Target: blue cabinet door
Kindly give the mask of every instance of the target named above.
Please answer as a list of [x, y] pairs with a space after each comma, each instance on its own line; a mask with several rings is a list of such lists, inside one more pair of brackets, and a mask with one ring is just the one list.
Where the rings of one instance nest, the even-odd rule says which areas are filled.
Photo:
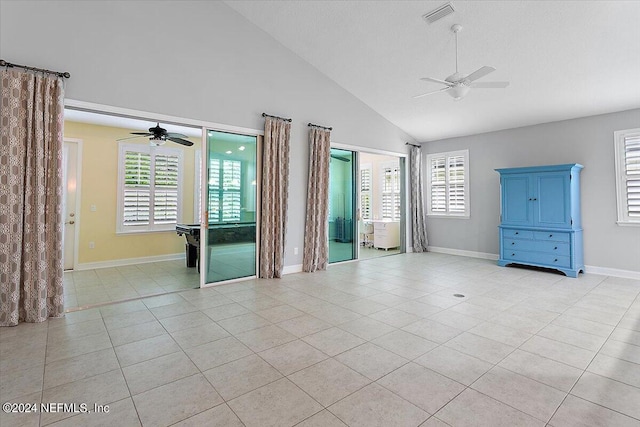
[[560, 172], [556, 173], [549, 173], [533, 174], [533, 180], [534, 190], [533, 195], [534, 201], [533, 205], [534, 209], [533, 222], [535, 226], [555, 228], [567, 228], [571, 226], [570, 209], [570, 199], [569, 195], [570, 191], [569, 174], [565, 172]]
[[515, 225], [533, 225], [533, 220], [532, 209], [530, 197], [531, 175], [521, 175], [516, 174], [512, 175], [506, 175], [501, 178], [502, 198], [502, 224]]

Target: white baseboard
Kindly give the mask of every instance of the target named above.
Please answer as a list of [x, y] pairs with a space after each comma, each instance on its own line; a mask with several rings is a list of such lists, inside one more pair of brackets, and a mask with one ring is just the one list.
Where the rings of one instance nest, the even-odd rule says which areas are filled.
[[302, 270], [303, 265], [299, 264], [297, 265], [284, 266], [282, 274], [284, 275], [302, 272]]
[[[640, 272], [636, 271], [610, 268], [606, 267], [592, 266], [585, 266], [586, 273], [596, 274], [610, 276], [640, 280]], [[493, 260], [499, 260], [499, 255], [495, 254], [463, 250], [439, 247], [429, 246], [429, 251], [431, 252], [448, 254], [453, 255], [463, 256]]]
[[439, 253], [476, 258], [492, 260], [498, 260], [499, 258], [498, 254], [480, 252], [455, 249], [439, 247], [432, 246], [428, 246], [428, 251], [432, 252]]
[[165, 261], [180, 260], [185, 260], [185, 253], [178, 253], [176, 254], [170, 254], [135, 258], [121, 259], [77, 264], [74, 269], [76, 271], [89, 270], [96, 269], [117, 267], [131, 265]]
[[631, 279], [640, 280], [640, 272], [637, 271], [618, 269], [586, 265], [585, 269], [587, 273], [625, 278]]

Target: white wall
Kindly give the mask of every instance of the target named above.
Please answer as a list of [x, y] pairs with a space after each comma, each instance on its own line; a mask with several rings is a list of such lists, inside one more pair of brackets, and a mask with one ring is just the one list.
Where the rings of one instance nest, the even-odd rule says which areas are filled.
[[[333, 126], [332, 141], [396, 152], [407, 152], [404, 142], [412, 139], [300, 58], [285, 48], [223, 3], [211, 1], [1, 1], [0, 5], [0, 50], [2, 58], [10, 62], [70, 72], [72, 77], [66, 82], [66, 97], [70, 99], [256, 129], [263, 128], [262, 112], [292, 117], [290, 191], [285, 265], [301, 265], [302, 258], [308, 154], [307, 122]], [[293, 255], [293, 247], [300, 248], [299, 255]]]
[[471, 216], [469, 220], [428, 218], [427, 229], [431, 246], [494, 254], [498, 254], [499, 192], [499, 176], [495, 168], [515, 167], [550, 164], [579, 163], [585, 166], [581, 174], [582, 220], [584, 232], [584, 256], [586, 266], [635, 271], [640, 271], [640, 227], [621, 227], [616, 224], [616, 197], [613, 132], [619, 130], [640, 127], [640, 108], [622, 112], [538, 125], [445, 140], [423, 143], [425, 162], [427, 154], [469, 148], [470, 158], [470, 192]]

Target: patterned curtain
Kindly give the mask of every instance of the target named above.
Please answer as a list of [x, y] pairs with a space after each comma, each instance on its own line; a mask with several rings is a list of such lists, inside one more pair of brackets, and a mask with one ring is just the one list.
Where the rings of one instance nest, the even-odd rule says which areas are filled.
[[423, 191], [422, 176], [422, 147], [411, 146], [411, 150], [409, 153], [409, 166], [411, 194], [409, 202], [411, 213], [411, 228], [413, 243], [413, 252], [426, 252], [429, 245], [427, 238], [427, 229], [424, 217], [424, 204], [422, 200]]
[[262, 168], [262, 189], [260, 223], [260, 241], [259, 278], [281, 278], [284, 262], [285, 231], [287, 216], [289, 161], [290, 131], [291, 123], [284, 120], [267, 116], [265, 122]]
[[413, 249], [414, 252], [426, 252], [428, 247], [428, 243], [424, 212], [423, 195], [423, 177], [421, 165], [421, 147], [411, 146], [410, 153], [410, 203]]
[[17, 70], [3, 70], [0, 74], [2, 99], [0, 108], [1, 140], [0, 163], [0, 326], [16, 326], [19, 321], [40, 322], [63, 315], [62, 204], [63, 103], [64, 91], [62, 78]]
[[330, 144], [330, 131], [311, 126], [309, 135], [310, 145], [309, 176], [306, 210], [303, 263], [303, 271], [310, 272], [326, 269], [328, 260], [328, 223]]

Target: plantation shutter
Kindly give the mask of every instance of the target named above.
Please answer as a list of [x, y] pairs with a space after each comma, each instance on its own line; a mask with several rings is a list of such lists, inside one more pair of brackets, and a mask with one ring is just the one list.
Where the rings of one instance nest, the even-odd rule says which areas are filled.
[[464, 150], [451, 152], [432, 154], [427, 156], [428, 171], [427, 180], [428, 202], [428, 214], [435, 215], [469, 216], [468, 176], [468, 151]]
[[450, 213], [465, 214], [465, 201], [466, 197], [465, 192], [465, 180], [466, 168], [464, 156], [460, 155], [447, 157], [448, 196], [447, 199], [448, 210]]
[[640, 219], [640, 134], [632, 134], [624, 136], [624, 174], [626, 182], [626, 198], [627, 214], [630, 219]]
[[361, 199], [360, 202], [361, 218], [364, 220], [370, 220], [372, 217], [371, 211], [372, 207], [372, 195], [372, 172], [371, 168], [362, 168], [361, 171], [361, 191], [360, 195]]
[[171, 155], [155, 155], [155, 171], [154, 175], [155, 181], [154, 204], [154, 222], [157, 224], [164, 224], [177, 223], [178, 215], [178, 174], [179, 160], [177, 156]]
[[435, 213], [443, 213], [447, 212], [446, 185], [446, 157], [431, 157], [430, 172], [430, 201], [431, 211]]
[[235, 160], [210, 159], [209, 184], [209, 221], [214, 223], [219, 222], [238, 222], [241, 218], [241, 184], [242, 162]]
[[399, 166], [389, 166], [383, 168], [383, 181], [382, 204], [382, 218], [394, 220], [399, 219], [400, 215], [400, 193], [399, 170]]
[[151, 154], [131, 151], [126, 151], [124, 161], [124, 192], [123, 215], [123, 225], [128, 226], [134, 226], [149, 225], [150, 215], [151, 185]]

